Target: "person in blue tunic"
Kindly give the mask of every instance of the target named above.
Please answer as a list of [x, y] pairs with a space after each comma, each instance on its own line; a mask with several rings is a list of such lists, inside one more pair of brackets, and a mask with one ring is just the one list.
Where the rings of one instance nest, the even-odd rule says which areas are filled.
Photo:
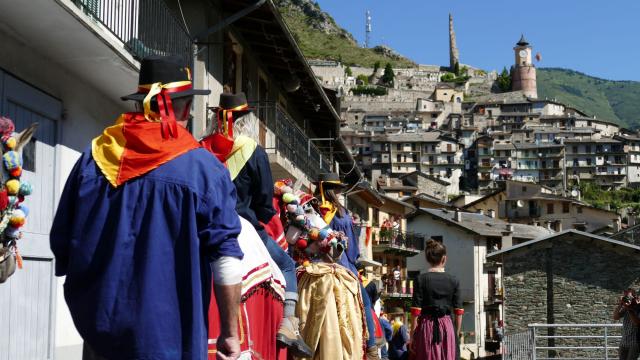
[[236, 359], [239, 353], [237, 328], [241, 277], [240, 260], [244, 257], [236, 238], [242, 229], [237, 212], [235, 188], [226, 169], [215, 157], [201, 147], [185, 128], [193, 95], [205, 94], [209, 91], [192, 89], [189, 72], [178, 58], [153, 56], [144, 59], [141, 64], [138, 92], [122, 98], [137, 101], [145, 111], [124, 114], [83, 152], [70, 174], [61, 197], [50, 234], [50, 245], [55, 258], [56, 276], [65, 276], [64, 295], [75, 325], [85, 342], [83, 359], [207, 360], [207, 317], [213, 276], [216, 299], [220, 309], [221, 327], [227, 330], [217, 341], [218, 359]]
[[[356, 265], [360, 256], [360, 252], [358, 239], [355, 234], [352, 218], [348, 210], [339, 202], [337, 193], [346, 188], [346, 185], [341, 182], [338, 174], [334, 173], [326, 173], [319, 176], [316, 191], [322, 200], [319, 210], [325, 221], [335, 231], [343, 232], [348, 238], [348, 245], [346, 250], [342, 255], [338, 263], [352, 272], [358, 278], [357, 266]], [[371, 311], [365, 311], [366, 321], [368, 334], [367, 345], [367, 360], [379, 359], [376, 343], [375, 332], [375, 325]], [[372, 307], [370, 299], [361, 283], [361, 289], [363, 302], [365, 309], [371, 309]]]
[[251, 112], [244, 93], [232, 94], [222, 92], [218, 109], [218, 128], [215, 133], [201, 140], [201, 144], [227, 165], [237, 192], [237, 200], [236, 209], [239, 215], [248, 220], [258, 232], [270, 255], [281, 271], [286, 282], [283, 317], [276, 338], [278, 342], [288, 347], [293, 356], [307, 358], [312, 356], [313, 352], [300, 336], [298, 319], [295, 315], [298, 294], [295, 262], [268, 234], [264, 227], [276, 213], [273, 205], [274, 187], [271, 170], [267, 153], [256, 141], [258, 137], [255, 132], [258, 128], [257, 119]]

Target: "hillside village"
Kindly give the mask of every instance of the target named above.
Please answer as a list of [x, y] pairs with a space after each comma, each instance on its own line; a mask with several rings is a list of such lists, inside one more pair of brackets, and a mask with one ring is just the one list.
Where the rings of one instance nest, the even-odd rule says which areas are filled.
[[[619, 289], [640, 285], [638, 208], [607, 201], [615, 196], [629, 196], [634, 204], [640, 204], [640, 194], [627, 189], [640, 187], [640, 134], [606, 119], [597, 118], [555, 99], [540, 97], [534, 46], [523, 34], [514, 33], [512, 71], [486, 71], [464, 62], [464, 53], [457, 48], [453, 15], [449, 15], [449, 64], [421, 66], [383, 46], [363, 48], [311, 0], [139, 1], [125, 2], [81, 0], [37, 1], [8, 0], [0, 5], [0, 74], [0, 116], [11, 117], [20, 131], [38, 121], [40, 125], [24, 151], [24, 177], [33, 183], [34, 193], [27, 201], [32, 211], [19, 246], [25, 264], [5, 283], [0, 285], [0, 303], [6, 311], [2, 359], [82, 359], [84, 340], [76, 330], [64, 296], [64, 278], [55, 276], [56, 260], [49, 246], [50, 231], [64, 185], [83, 149], [121, 114], [132, 110], [133, 106], [118, 99], [137, 88], [142, 59], [149, 54], [177, 56], [190, 66], [189, 79], [195, 87], [212, 91], [194, 100], [188, 130], [197, 139], [210, 135], [221, 93], [245, 93], [255, 141], [266, 153], [273, 180], [288, 179], [303, 192], [315, 194], [320, 176], [335, 172], [345, 187], [339, 200], [352, 215], [354, 238], [367, 281], [376, 284], [384, 311], [408, 318], [416, 277], [428, 270], [424, 246], [430, 238], [449, 247], [447, 271], [458, 277], [463, 313], [460, 357], [467, 360], [500, 355], [509, 337], [528, 339], [528, 324], [561, 322], [608, 323]], [[310, 42], [335, 42], [332, 54], [344, 52], [343, 59], [307, 49]], [[308, 25], [305, 16], [320, 19], [306, 35], [293, 28]], [[215, 357], [215, 339], [209, 339], [209, 358]], [[56, 23], [56, 31], [43, 31], [43, 24]], [[27, 334], [38, 341], [26, 341], [18, 334]]]
[[[422, 178], [421, 187], [402, 193], [405, 198], [417, 195], [428, 196], [443, 202], [463, 198], [471, 201], [504, 188], [507, 181], [539, 184], [555, 196], [580, 203], [580, 184], [591, 183], [603, 190], [612, 190], [640, 185], [640, 136], [634, 131], [622, 127], [613, 122], [588, 116], [581, 111], [554, 100], [538, 98], [533, 48], [523, 34], [513, 47], [515, 61], [511, 70], [511, 89], [501, 92], [496, 81], [499, 75], [461, 64], [455, 42], [453, 19], [450, 15], [450, 66], [433, 66], [421, 65], [414, 68], [393, 68], [393, 82], [384, 85], [385, 69], [346, 66], [334, 61], [310, 60], [314, 72], [323, 85], [337, 93], [342, 124], [340, 134], [368, 181], [374, 184], [408, 186], [407, 175], [417, 174]], [[561, 210], [519, 204], [522, 213], [539, 214], [530, 221]], [[362, 89], [375, 88], [384, 88], [384, 94], [362, 93]], [[568, 229], [557, 222], [550, 226], [557, 231]], [[568, 228], [583, 229], [583, 225], [575, 224]]]

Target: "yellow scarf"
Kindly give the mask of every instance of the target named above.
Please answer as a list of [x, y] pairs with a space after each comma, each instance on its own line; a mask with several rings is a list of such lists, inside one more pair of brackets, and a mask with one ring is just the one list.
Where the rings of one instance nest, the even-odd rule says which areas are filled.
[[231, 176], [231, 179], [234, 180], [250, 158], [256, 149], [257, 147], [257, 142], [251, 138], [243, 135], [236, 137], [231, 151], [226, 160], [226, 164]]

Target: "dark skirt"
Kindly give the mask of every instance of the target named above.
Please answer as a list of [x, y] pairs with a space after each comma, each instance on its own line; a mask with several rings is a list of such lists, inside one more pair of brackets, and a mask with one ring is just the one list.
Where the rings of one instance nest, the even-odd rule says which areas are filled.
[[[456, 360], [457, 354], [456, 336], [453, 324], [450, 316], [434, 317], [427, 315], [421, 315], [418, 321], [417, 327], [413, 335], [412, 346], [415, 353], [415, 359], [426, 360]], [[434, 342], [434, 326], [437, 326], [440, 333], [440, 342]]]

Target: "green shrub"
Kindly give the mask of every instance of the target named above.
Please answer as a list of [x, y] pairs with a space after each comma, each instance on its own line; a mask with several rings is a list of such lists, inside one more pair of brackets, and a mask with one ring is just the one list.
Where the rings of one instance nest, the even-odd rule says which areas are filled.
[[375, 86], [359, 85], [354, 88], [350, 89], [354, 96], [355, 95], [363, 95], [378, 96], [382, 96], [387, 95], [388, 92], [386, 87]]

